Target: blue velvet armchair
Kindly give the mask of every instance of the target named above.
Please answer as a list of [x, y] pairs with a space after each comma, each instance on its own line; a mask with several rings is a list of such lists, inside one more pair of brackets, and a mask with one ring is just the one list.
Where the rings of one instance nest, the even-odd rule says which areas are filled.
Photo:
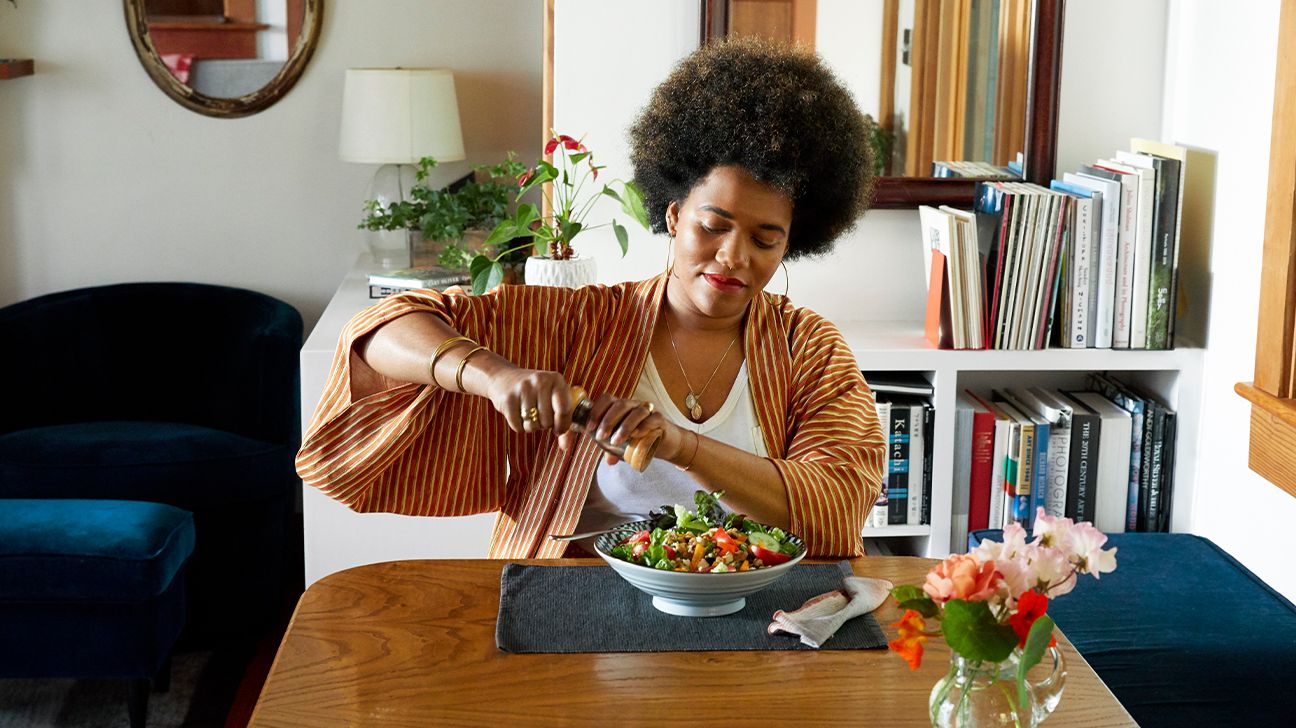
[[0, 499], [110, 499], [168, 504], [193, 513], [195, 546], [187, 567], [186, 634], [199, 645], [254, 632], [275, 616], [282, 591], [298, 480], [292, 463], [300, 440], [299, 353], [302, 341], [302, 318], [291, 306], [266, 295], [236, 288], [190, 283], [137, 283], [96, 287], [51, 294], [0, 309], [0, 336], [7, 354], [0, 358], [0, 380], [8, 389], [5, 406], [0, 408]]

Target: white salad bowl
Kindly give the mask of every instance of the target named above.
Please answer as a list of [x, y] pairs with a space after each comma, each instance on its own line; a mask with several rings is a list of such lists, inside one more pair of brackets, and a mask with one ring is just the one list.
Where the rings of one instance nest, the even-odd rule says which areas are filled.
[[779, 579], [804, 558], [807, 549], [799, 537], [789, 534], [788, 540], [798, 546], [798, 551], [790, 561], [777, 565], [739, 572], [701, 573], [667, 571], [632, 563], [613, 556], [610, 550], [629, 534], [652, 527], [647, 520], [627, 524], [616, 531], [599, 537], [595, 543], [595, 550], [615, 572], [635, 587], [652, 596], [652, 604], [658, 610], [674, 615], [692, 617], [708, 617], [728, 615], [741, 610], [746, 604], [746, 596], [761, 590]]

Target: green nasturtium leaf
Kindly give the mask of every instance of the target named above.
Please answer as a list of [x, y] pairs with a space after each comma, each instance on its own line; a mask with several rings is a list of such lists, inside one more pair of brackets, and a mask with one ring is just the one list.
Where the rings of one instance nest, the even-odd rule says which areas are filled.
[[942, 631], [950, 648], [969, 660], [1000, 662], [1006, 659], [1017, 645], [1018, 639], [1015, 632], [1010, 626], [998, 623], [985, 602], [971, 602], [955, 599], [946, 603], [942, 620]]

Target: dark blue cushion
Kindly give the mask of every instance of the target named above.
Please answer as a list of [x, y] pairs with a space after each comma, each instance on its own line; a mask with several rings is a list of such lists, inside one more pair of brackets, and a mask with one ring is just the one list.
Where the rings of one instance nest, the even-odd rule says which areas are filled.
[[190, 512], [157, 503], [107, 500], [52, 500], [0, 499], [0, 598], [0, 602], [36, 602], [77, 601], [142, 602], [165, 591], [194, 548], [194, 528]]
[[[1128, 533], [1109, 535], [1108, 547], [1117, 547], [1117, 570], [1097, 580], [1085, 576], [1072, 592], [1049, 603], [1049, 614], [1135, 719], [1144, 726], [1225, 725], [1289, 725], [1296, 713], [1296, 692], [1289, 683], [1296, 674], [1296, 607], [1208, 539], [1188, 534]], [[983, 539], [1001, 540], [1002, 532], [993, 530], [970, 533], [969, 544], [973, 547]]]
[[36, 427], [0, 435], [0, 498], [111, 498], [165, 502], [193, 511], [205, 506], [254, 502], [274, 498], [293, 486], [292, 464], [295, 453], [291, 445], [269, 443], [202, 426], [167, 422], [104, 421]]

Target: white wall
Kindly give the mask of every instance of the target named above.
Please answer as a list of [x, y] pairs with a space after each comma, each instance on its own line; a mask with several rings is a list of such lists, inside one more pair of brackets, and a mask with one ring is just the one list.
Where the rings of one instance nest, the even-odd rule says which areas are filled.
[[296, 87], [276, 106], [246, 119], [214, 119], [189, 112], [166, 97], [145, 74], [130, 46], [120, 2], [40, 1], [0, 4], [0, 55], [35, 58], [36, 75], [0, 83], [0, 305], [56, 290], [118, 281], [182, 279], [235, 285], [270, 293], [297, 306], [311, 327], [364, 243], [356, 226], [372, 167], [337, 160], [337, 139], [344, 68], [355, 66], [429, 66], [454, 68], [468, 160], [438, 168], [438, 181], [454, 180], [475, 163], [498, 161], [510, 148], [523, 152], [539, 147], [542, 3], [507, 0], [383, 0], [331, 0], [325, 3], [323, 31], [316, 53]]
[[852, 94], [861, 110], [879, 122], [883, 0], [819, 0], [816, 4], [816, 25], [815, 48]]
[[1296, 499], [1247, 469], [1250, 405], [1233, 391], [1234, 383], [1253, 379], [1275, 72], [1279, 5], [1276, 0], [1222, 4], [1205, 0], [1181, 0], [1170, 7], [1163, 138], [1213, 151], [1218, 155], [1213, 226], [1210, 231], [1209, 272], [1185, 292], [1194, 304], [1210, 303], [1203, 378], [1204, 386], [1191, 531], [1210, 538], [1288, 598], [1296, 599], [1296, 569], [1291, 568], [1291, 554], [1296, 552]]

